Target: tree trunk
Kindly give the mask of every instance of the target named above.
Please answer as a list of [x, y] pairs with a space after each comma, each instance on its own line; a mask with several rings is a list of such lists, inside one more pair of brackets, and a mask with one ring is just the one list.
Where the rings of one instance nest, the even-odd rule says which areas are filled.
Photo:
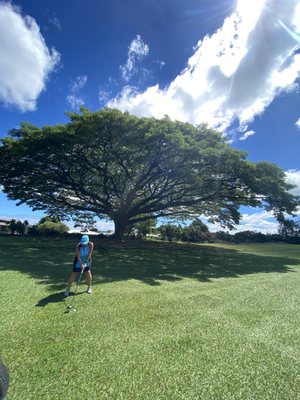
[[119, 240], [123, 239], [126, 228], [128, 224], [127, 222], [126, 224], [126, 220], [119, 218], [121, 219], [117, 218], [119, 219], [114, 219], [115, 231], [113, 237], [114, 238]]

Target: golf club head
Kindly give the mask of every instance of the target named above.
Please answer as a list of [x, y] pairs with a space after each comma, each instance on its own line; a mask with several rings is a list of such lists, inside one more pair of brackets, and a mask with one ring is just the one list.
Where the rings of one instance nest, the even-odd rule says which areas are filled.
[[67, 306], [65, 312], [66, 313], [74, 312], [77, 310], [74, 308], [70, 305], [71, 306]]

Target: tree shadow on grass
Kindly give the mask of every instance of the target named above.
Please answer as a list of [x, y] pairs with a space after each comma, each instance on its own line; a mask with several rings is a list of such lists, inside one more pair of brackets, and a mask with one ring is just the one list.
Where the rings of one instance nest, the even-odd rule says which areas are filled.
[[[208, 282], [214, 279], [223, 278], [232, 278], [244, 275], [262, 273], [284, 273], [292, 271], [292, 266], [299, 264], [299, 260], [286, 257], [276, 257], [242, 253], [232, 249], [217, 247], [189, 245], [179, 245], [160, 242], [135, 241], [115, 242], [111, 240], [95, 239], [95, 250], [92, 270], [95, 284], [101, 284], [134, 279], [153, 286], [160, 285], [163, 281], [174, 282], [187, 278], [193, 279], [200, 282]], [[35, 279], [40, 283], [47, 286], [50, 291], [64, 290], [71, 268], [76, 244], [73, 239], [53, 239], [22, 237], [0, 237], [0, 271], [17, 271], [26, 274]], [[41, 304], [60, 301], [60, 292], [40, 300]]]
[[103, 283], [133, 279], [139, 280], [150, 285], [158, 285], [163, 281], [175, 282], [187, 277], [202, 282], [208, 282], [213, 279], [224, 278], [236, 278], [240, 276], [249, 274], [281, 272], [280, 273], [292, 272], [292, 266], [300, 263], [298, 260], [285, 257], [265, 256], [238, 252], [237, 250], [219, 247], [188, 245], [183, 245], [164, 243], [149, 244], [142, 246], [131, 244], [123, 247], [125, 249], [120, 248], [115, 252], [112, 251], [102, 257], [104, 261], [96, 277], [98, 281]]

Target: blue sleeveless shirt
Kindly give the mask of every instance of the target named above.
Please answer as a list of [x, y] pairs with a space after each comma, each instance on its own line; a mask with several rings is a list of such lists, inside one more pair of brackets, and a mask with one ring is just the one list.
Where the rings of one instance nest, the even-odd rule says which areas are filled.
[[[81, 259], [83, 264], [85, 263], [88, 268], [90, 266], [91, 258], [89, 259], [87, 259], [90, 249], [90, 243], [88, 243], [88, 245], [83, 246], [80, 242], [77, 246], [78, 251], [79, 249]], [[81, 268], [80, 262], [77, 259], [77, 255], [76, 258], [75, 268]]]

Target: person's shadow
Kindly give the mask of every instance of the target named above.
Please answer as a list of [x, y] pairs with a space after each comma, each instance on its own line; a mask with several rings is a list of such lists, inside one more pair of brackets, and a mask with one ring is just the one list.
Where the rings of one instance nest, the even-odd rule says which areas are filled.
[[39, 300], [38, 303], [35, 304], [36, 307], [44, 307], [50, 303], [54, 303], [65, 302], [65, 300], [76, 295], [77, 296], [85, 293], [85, 291], [83, 292], [77, 292], [76, 294], [72, 292], [69, 293], [71, 294], [67, 297], [64, 296], [64, 291], [56, 293], [55, 293], [48, 296]]

